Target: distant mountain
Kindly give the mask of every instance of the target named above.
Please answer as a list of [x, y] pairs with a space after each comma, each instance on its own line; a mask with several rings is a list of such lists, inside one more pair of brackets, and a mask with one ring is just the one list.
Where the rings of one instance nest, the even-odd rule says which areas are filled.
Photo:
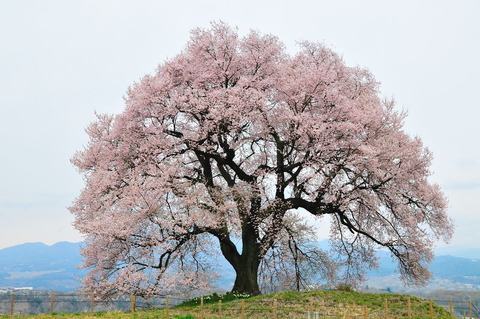
[[452, 256], [465, 258], [470, 259], [480, 259], [480, 248], [467, 248], [452, 246], [446, 246], [448, 247], [443, 247], [435, 249], [435, 255], [440, 256]]
[[[30, 243], [2, 249], [0, 251], [0, 287], [32, 287], [36, 289], [43, 289], [61, 291], [71, 291], [81, 287], [78, 279], [84, 276], [85, 272], [77, 267], [83, 262], [80, 253], [81, 243], [60, 242], [50, 246], [42, 243]], [[480, 290], [480, 260], [447, 255], [438, 255], [430, 266], [435, 278], [430, 285], [435, 288], [466, 289]], [[400, 287], [395, 263], [386, 251], [378, 252], [380, 268], [368, 272], [369, 280], [367, 284], [371, 287], [383, 288], [390, 287]], [[231, 289], [235, 276], [234, 269], [222, 258], [218, 258], [220, 278], [217, 283], [218, 287], [227, 290]], [[327, 241], [322, 241], [318, 243], [323, 250], [327, 248]]]
[[[450, 289], [469, 290], [480, 290], [480, 259], [459, 257], [447, 255], [437, 255], [434, 260], [430, 265], [430, 270], [433, 274], [433, 278], [425, 288], [421, 287], [420, 290]], [[379, 258], [379, 268], [371, 270], [367, 272], [368, 284], [371, 288], [385, 289], [387, 288], [406, 289], [398, 277], [397, 265], [395, 261], [386, 250], [381, 250], [376, 253]], [[235, 278], [235, 273], [232, 267], [225, 260], [219, 259], [221, 277], [219, 279], [218, 286], [229, 291], [233, 285]], [[317, 243], [322, 250], [329, 250], [328, 240], [323, 240]], [[469, 250], [463, 249], [459, 251], [464, 254]], [[454, 252], [458, 249], [452, 249], [448, 252]], [[470, 252], [476, 252], [473, 248]], [[412, 290], [418, 289], [413, 286]]]
[[429, 267], [434, 277], [429, 282], [426, 287], [405, 287], [399, 278], [396, 263], [386, 251], [378, 252], [380, 268], [369, 271], [367, 285], [372, 288], [384, 289], [385, 288], [394, 288], [394, 291], [405, 291], [414, 292], [420, 290], [436, 290], [440, 289], [453, 290], [480, 290], [480, 260], [475, 258], [466, 258], [447, 255], [437, 255]]
[[32, 287], [35, 289], [44, 289], [60, 291], [69, 291], [77, 289], [80, 285], [77, 279], [84, 276], [84, 271], [77, 268], [81, 263], [80, 248], [83, 244], [79, 243], [60, 242], [51, 246], [41, 243], [29, 243], [2, 249], [0, 251], [0, 287]]
[[[467, 258], [446, 255], [442, 256], [436, 256], [432, 263], [430, 265], [430, 270], [433, 274], [434, 277], [446, 279], [453, 279], [463, 277], [480, 277], [480, 260], [472, 258]], [[388, 276], [396, 274], [396, 263], [387, 252], [381, 251], [376, 254], [379, 256], [379, 260], [380, 268], [369, 271], [369, 276], [372, 277]]]

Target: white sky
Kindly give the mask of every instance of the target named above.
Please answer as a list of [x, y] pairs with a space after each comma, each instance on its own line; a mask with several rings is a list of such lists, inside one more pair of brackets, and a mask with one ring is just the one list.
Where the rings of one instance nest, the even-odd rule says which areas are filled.
[[66, 208], [80, 192], [82, 180], [69, 161], [75, 151], [80, 149], [88, 142], [84, 129], [94, 118], [94, 112], [120, 113], [123, 109], [123, 97], [128, 86], [145, 74], [153, 72], [156, 65], [180, 52], [189, 38], [189, 31], [197, 26], [208, 27], [211, 20], [222, 20], [246, 34], [250, 28], [277, 35], [293, 53], [296, 49], [296, 41], [306, 40], [324, 42], [342, 55], [348, 65], [358, 65], [369, 68], [381, 84], [382, 95], [396, 98], [398, 107], [409, 111], [405, 127], [410, 134], [420, 136], [435, 155], [433, 181], [440, 184], [450, 200], [449, 213], [457, 225], [456, 234], [451, 245], [480, 248], [479, 232], [480, 218], [480, 127], [478, 123], [480, 116], [480, 0], [416, 0], [286, 1], [236, 0], [206, 1], [94, 0], [90, 1], [56, 0], [0, 1], [0, 248], [28, 242], [80, 241], [81, 237], [71, 226], [73, 219]]

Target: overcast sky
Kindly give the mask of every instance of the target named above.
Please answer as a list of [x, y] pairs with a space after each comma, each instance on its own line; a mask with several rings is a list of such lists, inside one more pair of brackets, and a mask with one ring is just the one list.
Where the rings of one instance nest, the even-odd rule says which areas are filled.
[[73, 219], [67, 208], [82, 188], [82, 180], [69, 161], [75, 151], [81, 150], [88, 140], [84, 129], [95, 118], [94, 112], [120, 113], [123, 109], [123, 97], [127, 88], [145, 74], [152, 73], [157, 65], [179, 53], [187, 42], [193, 27], [209, 27], [210, 21], [221, 20], [238, 28], [242, 35], [253, 29], [278, 36], [292, 53], [296, 51], [296, 42], [306, 40], [325, 43], [343, 56], [348, 65], [367, 67], [381, 84], [382, 95], [396, 98], [398, 108], [409, 111], [405, 126], [410, 135], [419, 135], [435, 156], [432, 181], [440, 184], [449, 199], [449, 213], [456, 225], [456, 233], [450, 245], [480, 248], [480, 141], [480, 102], [480, 0], [391, 1], [385, 0], [317, 1], [263, 1], [259, 0], [185, 1], [113, 0], [71, 1], [67, 0], [43, 1], [5, 0], [0, 2], [0, 248], [28, 242], [80, 241], [82, 237], [71, 226]]

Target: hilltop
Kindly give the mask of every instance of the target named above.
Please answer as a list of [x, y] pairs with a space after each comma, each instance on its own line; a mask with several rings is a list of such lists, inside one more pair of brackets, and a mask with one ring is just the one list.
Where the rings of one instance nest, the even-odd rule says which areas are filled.
[[[446, 310], [427, 300], [403, 295], [387, 294], [369, 294], [347, 291], [313, 291], [309, 292], [287, 292], [251, 297], [239, 295], [212, 295], [204, 297], [204, 305], [198, 297], [177, 307], [168, 309], [169, 318], [203, 318], [207, 319], [230, 318], [238, 318], [242, 317], [255, 319], [266, 318], [277, 318], [302, 319], [307, 318], [308, 313], [317, 313], [323, 318], [352, 318], [360, 316], [364, 318], [367, 313], [369, 318], [383, 318], [386, 312], [391, 318], [408, 316], [409, 311], [414, 318], [427, 318], [431, 316], [437, 319], [450, 318], [450, 314]], [[55, 317], [66, 318], [74, 317], [79, 319], [96, 317], [100, 316], [106, 319], [115, 318], [142, 318], [147, 319], [160, 318], [166, 318], [167, 309], [138, 310], [135, 314], [124, 312], [113, 312], [90, 314], [55, 314]], [[35, 319], [50, 318], [50, 315], [38, 315], [36, 316], [14, 316], [18, 318], [30, 318]]]

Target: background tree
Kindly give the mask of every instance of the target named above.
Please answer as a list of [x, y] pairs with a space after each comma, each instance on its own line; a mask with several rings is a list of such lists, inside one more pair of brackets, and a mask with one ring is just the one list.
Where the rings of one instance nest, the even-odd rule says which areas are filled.
[[387, 248], [396, 259], [403, 279], [415, 283], [422, 283], [429, 278], [427, 264], [432, 258], [432, 244], [439, 239], [448, 240], [452, 234], [452, 225], [446, 214], [446, 201], [438, 186], [429, 183], [431, 155], [418, 138], [410, 138], [401, 127], [405, 114], [394, 111], [393, 102], [380, 99], [378, 92], [378, 84], [366, 69], [346, 66], [339, 56], [322, 45], [305, 42], [297, 54], [290, 56], [276, 37], [252, 32], [243, 37], [223, 23], [213, 23], [211, 29], [195, 29], [185, 50], [174, 58], [160, 65], [154, 75], [147, 75], [129, 89], [124, 112], [114, 116], [102, 115], [86, 129], [91, 141], [84, 150], [76, 154], [72, 160], [84, 177], [85, 187], [70, 209], [76, 218], [75, 225], [86, 237], [85, 266], [91, 270], [85, 281], [87, 287], [103, 294], [126, 291], [148, 294], [167, 289], [204, 287], [213, 278], [208, 258], [216, 244], [237, 273], [233, 291], [254, 292], [259, 290], [258, 277], [268, 280], [281, 275], [281, 266], [291, 267], [298, 286], [307, 265], [318, 265], [330, 278], [331, 261], [324, 252], [312, 248], [312, 227], [304, 221], [306, 215], [319, 220], [329, 215], [333, 251], [344, 259], [334, 259], [344, 271], [344, 280], [351, 282], [362, 278], [363, 268], [376, 266], [375, 249]]

